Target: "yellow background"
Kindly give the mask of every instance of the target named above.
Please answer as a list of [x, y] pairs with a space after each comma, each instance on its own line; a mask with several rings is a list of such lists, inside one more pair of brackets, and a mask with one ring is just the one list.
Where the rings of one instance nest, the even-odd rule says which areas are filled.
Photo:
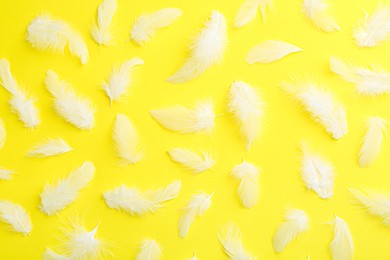
[[[200, 259], [226, 259], [217, 238], [217, 232], [221, 225], [231, 219], [242, 228], [244, 246], [260, 259], [305, 259], [309, 254], [313, 260], [330, 259], [328, 247], [333, 235], [333, 226], [328, 224], [336, 214], [348, 221], [356, 247], [355, 259], [389, 259], [390, 232], [378, 218], [368, 216], [361, 207], [357, 206], [346, 188], [350, 187], [388, 190], [390, 178], [388, 157], [390, 153], [390, 144], [386, 139], [379, 159], [368, 169], [360, 169], [357, 164], [357, 154], [368, 116], [378, 115], [390, 120], [388, 96], [368, 98], [357, 95], [353, 85], [343, 81], [328, 70], [328, 58], [333, 55], [349, 59], [362, 64], [377, 63], [390, 70], [390, 42], [373, 49], [360, 49], [356, 47], [351, 36], [353, 26], [364, 14], [363, 10], [371, 12], [379, 2], [366, 0], [328, 1], [343, 31], [328, 34], [317, 31], [301, 14], [301, 0], [275, 0], [274, 11], [270, 12], [264, 22], [259, 14], [254, 21], [239, 30], [232, 28], [232, 21], [242, 1], [204, 0], [189, 1], [167, 0], [118, 0], [118, 10], [113, 20], [118, 43], [113, 47], [99, 47], [90, 37], [89, 30], [101, 0], [82, 1], [0, 0], [0, 57], [9, 59], [14, 75], [37, 100], [43, 122], [34, 130], [26, 129], [8, 107], [9, 94], [0, 87], [0, 117], [4, 119], [8, 133], [6, 145], [0, 152], [0, 165], [18, 172], [11, 181], [0, 181], [0, 198], [19, 203], [30, 212], [34, 227], [29, 238], [0, 228], [0, 259], [40, 259], [47, 246], [56, 249], [60, 244], [61, 226], [76, 211], [88, 230], [101, 222], [97, 237], [111, 241], [115, 259], [133, 259], [138, 251], [140, 240], [152, 237], [161, 243], [166, 259], [188, 259], [195, 250]], [[149, 115], [149, 110], [176, 104], [191, 105], [196, 100], [212, 96], [217, 114], [224, 112], [227, 91], [234, 80], [242, 80], [259, 88], [267, 105], [264, 132], [254, 148], [246, 152], [231, 118], [228, 114], [216, 119], [216, 129], [210, 138], [201, 134], [181, 135], [162, 129]], [[349, 132], [343, 139], [335, 141], [278, 88], [280, 81], [287, 80], [291, 74], [305, 75], [311, 74], [324, 83], [339, 97], [347, 109]], [[227, 17], [229, 43], [223, 63], [210, 69], [197, 79], [182, 85], [169, 84], [165, 81], [182, 63], [194, 36], [214, 9], [222, 12]], [[85, 37], [90, 53], [90, 61], [84, 66], [66, 50], [64, 55], [36, 51], [24, 41], [26, 26], [42, 10], [69, 22]], [[183, 180], [183, 189], [179, 197], [165, 204], [156, 214], [138, 218], [108, 208], [102, 198], [102, 193], [121, 184], [147, 189], [164, 185], [176, 179]], [[80, 94], [90, 97], [97, 108], [95, 127], [90, 131], [81, 131], [67, 123], [54, 112], [52, 98], [43, 85], [43, 79], [47, 69], [51, 69], [70, 82]], [[66, 175], [86, 160], [92, 160], [98, 168], [93, 182], [81, 192], [77, 201], [57, 216], [46, 217], [38, 208], [40, 192], [47, 181], [53, 182]], [[331, 161], [336, 169], [335, 196], [328, 200], [322, 200], [313, 192], [306, 191], [300, 176], [300, 158], [299, 143], [303, 139]], [[146, 145], [145, 158], [137, 166], [118, 167], [111, 137], [111, 128], [116, 113], [124, 113], [136, 124]], [[141, 14], [165, 7], [179, 7], [185, 14], [168, 28], [158, 31], [153, 40], [142, 48], [127, 41], [133, 20]], [[236, 196], [237, 183], [228, 175], [233, 166], [241, 162], [242, 157], [261, 168], [261, 199], [253, 209], [243, 209]], [[118, 64], [135, 56], [145, 59], [145, 65], [136, 69], [132, 86], [127, 98], [111, 107], [101, 85], [107, 78], [114, 64]], [[288, 207], [305, 209], [310, 219], [310, 230], [286, 247], [284, 253], [274, 254], [271, 238]], [[218, 160], [213, 172], [208, 171], [195, 176], [170, 160], [166, 152], [171, 147], [205, 148], [214, 151]], [[256, 44], [268, 39], [280, 39], [303, 48], [304, 52], [291, 55], [280, 61], [265, 65], [248, 65], [245, 60], [247, 51]], [[186, 239], [178, 238], [177, 223], [181, 210], [191, 195], [198, 191], [215, 192], [212, 206], [204, 216], [195, 220]], [[40, 159], [24, 157], [31, 146], [47, 137], [64, 137], [76, 150], [62, 156]]]

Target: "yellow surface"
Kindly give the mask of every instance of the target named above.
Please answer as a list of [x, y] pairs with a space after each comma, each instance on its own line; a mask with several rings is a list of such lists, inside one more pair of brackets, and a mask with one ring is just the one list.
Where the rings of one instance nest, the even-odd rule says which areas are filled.
[[[89, 230], [101, 221], [98, 236], [111, 242], [115, 259], [134, 259], [143, 238], [154, 238], [161, 243], [166, 259], [188, 259], [195, 249], [199, 259], [226, 259], [217, 238], [217, 232], [220, 226], [230, 219], [242, 228], [244, 245], [260, 259], [304, 259], [309, 255], [314, 259], [331, 259], [328, 247], [333, 235], [333, 226], [327, 224], [336, 214], [348, 221], [356, 247], [355, 259], [389, 259], [389, 229], [382, 225], [380, 219], [369, 216], [354, 202], [346, 187], [386, 190], [390, 180], [388, 158], [390, 151], [390, 143], [385, 141], [380, 158], [368, 169], [360, 169], [357, 164], [357, 154], [367, 117], [376, 114], [390, 120], [388, 96], [371, 98], [358, 96], [352, 84], [346, 83], [328, 70], [328, 57], [334, 55], [353, 60], [361, 64], [378, 63], [389, 69], [390, 43], [371, 49], [358, 49], [353, 42], [350, 32], [357, 19], [363, 17], [363, 10], [372, 11], [380, 1], [351, 0], [347, 1], [329, 1], [343, 31], [328, 34], [317, 31], [303, 17], [300, 0], [275, 0], [275, 8], [263, 23], [259, 14], [252, 23], [238, 30], [232, 28], [232, 21], [242, 1], [202, 0], [193, 1], [155, 0], [130, 1], [118, 0], [118, 10], [114, 19], [117, 44], [113, 47], [99, 47], [90, 37], [89, 30], [100, 1], [69, 0], [65, 1], [0, 0], [0, 56], [9, 59], [14, 76], [37, 98], [37, 104], [41, 112], [42, 123], [34, 130], [26, 130], [8, 106], [9, 94], [0, 87], [0, 116], [4, 119], [8, 133], [6, 145], [0, 152], [0, 165], [18, 171], [13, 180], [0, 182], [0, 198], [20, 203], [30, 212], [34, 227], [29, 238], [0, 228], [0, 259], [40, 259], [46, 246], [56, 249], [60, 244], [61, 224], [76, 211]], [[247, 153], [229, 114], [216, 119], [216, 128], [211, 138], [201, 134], [180, 135], [164, 130], [148, 114], [149, 110], [175, 104], [191, 105], [195, 100], [211, 96], [214, 100], [216, 113], [223, 113], [227, 91], [234, 80], [242, 80], [259, 87], [267, 103], [266, 124], [262, 137], [254, 148]], [[334, 141], [300, 109], [298, 105], [285, 96], [279, 87], [280, 81], [288, 79], [290, 74], [314, 74], [337, 94], [347, 109], [349, 132], [342, 140]], [[223, 63], [210, 69], [198, 79], [182, 85], [169, 84], [165, 81], [182, 63], [191, 40], [213, 9], [219, 10], [226, 16], [228, 23], [229, 44]], [[26, 26], [41, 10], [70, 22], [86, 39], [91, 57], [87, 65], [83, 66], [66, 51], [64, 55], [36, 51], [24, 41]], [[108, 208], [101, 197], [103, 192], [123, 183], [146, 189], [163, 185], [177, 179], [183, 180], [183, 190], [179, 196], [153, 215], [137, 218]], [[75, 86], [78, 92], [90, 97], [97, 108], [95, 128], [90, 131], [81, 131], [67, 123], [54, 112], [52, 98], [43, 85], [43, 79], [47, 69], [52, 69]], [[66, 175], [86, 160], [92, 160], [97, 168], [96, 176], [90, 186], [81, 192], [77, 201], [57, 216], [46, 217], [38, 208], [39, 195], [44, 185]], [[304, 139], [332, 161], [337, 172], [334, 197], [326, 201], [304, 187], [299, 171], [300, 163], [299, 141]], [[145, 158], [137, 166], [119, 167], [111, 139], [111, 128], [116, 113], [125, 113], [136, 124], [146, 145]], [[138, 47], [127, 41], [133, 20], [142, 13], [157, 10], [164, 7], [179, 7], [185, 14], [168, 28], [159, 31], [151, 42], [143, 47]], [[108, 99], [100, 87], [114, 65], [137, 55], [145, 60], [145, 65], [137, 68], [129, 95], [125, 100], [110, 107]], [[258, 204], [250, 210], [242, 208], [236, 196], [237, 183], [229, 175], [230, 169], [243, 158], [261, 167], [261, 197]], [[287, 207], [305, 208], [311, 222], [310, 230], [289, 245], [283, 253], [275, 254], [272, 247], [271, 238], [277, 226], [283, 219], [283, 212]], [[171, 161], [166, 152], [170, 147], [206, 148], [215, 152], [218, 160], [213, 172], [209, 171], [194, 176]], [[252, 46], [266, 39], [280, 39], [303, 48], [304, 52], [292, 55], [278, 62], [266, 65], [248, 65], [245, 60], [246, 53]], [[182, 208], [194, 192], [215, 192], [212, 206], [203, 217], [196, 219], [186, 239], [178, 238], [177, 223]], [[41, 159], [26, 158], [25, 153], [31, 146], [47, 137], [64, 137], [76, 150], [57, 157]]]

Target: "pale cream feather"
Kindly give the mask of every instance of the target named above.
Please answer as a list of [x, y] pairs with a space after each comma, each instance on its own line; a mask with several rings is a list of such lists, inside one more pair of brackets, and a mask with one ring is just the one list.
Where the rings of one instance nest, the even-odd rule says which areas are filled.
[[55, 252], [51, 249], [50, 248], [46, 248], [46, 249], [43, 255], [43, 260], [69, 260], [69, 258], [65, 256], [59, 254]]
[[271, 8], [273, 0], [245, 0], [243, 4], [240, 7], [235, 17], [234, 22], [234, 27], [239, 28], [243, 27], [245, 25], [253, 20], [256, 16], [258, 9], [261, 12], [263, 20], [265, 19], [266, 15], [266, 11]]
[[117, 9], [117, 0], [102, 0], [102, 1], [98, 8], [97, 15], [97, 22], [93, 23], [91, 30], [91, 36], [98, 44], [103, 45], [108, 45], [112, 44], [113, 39], [112, 34], [112, 23], [113, 17]]
[[5, 223], [7, 224], [11, 227], [13, 231], [27, 235], [31, 232], [32, 228], [32, 223], [29, 214], [21, 205], [13, 203], [9, 201], [4, 200], [0, 200], [0, 220]]
[[34, 146], [32, 150], [28, 151], [26, 155], [30, 157], [44, 157], [55, 156], [63, 154], [69, 152], [73, 150], [66, 141], [60, 138], [56, 138], [58, 139], [47, 139], [44, 143]]
[[7, 169], [4, 168], [0, 166], [0, 180], [11, 180], [12, 178], [12, 176], [15, 172], [11, 170]]
[[260, 189], [259, 182], [259, 171], [256, 166], [250, 163], [244, 161], [240, 164], [236, 165], [231, 172], [231, 176], [236, 180], [240, 182], [240, 183], [237, 189], [237, 194], [242, 204], [246, 208], [252, 208], [257, 202], [259, 198]]
[[340, 28], [335, 19], [335, 18], [330, 15], [328, 11], [329, 7], [328, 3], [324, 0], [304, 0], [303, 3], [303, 10], [308, 20], [317, 28], [325, 32], [331, 32], [338, 31], [341, 29]]
[[258, 63], [262, 63], [266, 64], [269, 63], [274, 62], [281, 59], [290, 54], [303, 51], [302, 49], [296, 46], [286, 42], [278, 40], [267, 40], [255, 46], [249, 50], [246, 57], [246, 61], [250, 64]]
[[152, 239], [146, 239], [141, 242], [140, 251], [137, 255], [135, 259], [138, 260], [158, 260], [162, 259], [163, 255], [162, 251], [158, 242]]
[[332, 257], [333, 260], [348, 260], [352, 259], [354, 252], [354, 246], [351, 232], [350, 231], [347, 223], [341, 218], [337, 216], [335, 216], [334, 227], [334, 235], [333, 239], [330, 244], [330, 248]]
[[0, 148], [1, 150], [4, 146], [6, 141], [7, 135], [7, 133], [4, 122], [0, 117]]
[[215, 160], [212, 155], [212, 154], [207, 152], [201, 151], [200, 154], [197, 153], [188, 149], [182, 148], [173, 148], [168, 151], [168, 153], [172, 160], [180, 164], [195, 174], [205, 171], [209, 169], [215, 164]]
[[192, 257], [187, 260], [198, 260], [197, 255], [196, 257], [196, 252], [194, 252], [193, 257]]

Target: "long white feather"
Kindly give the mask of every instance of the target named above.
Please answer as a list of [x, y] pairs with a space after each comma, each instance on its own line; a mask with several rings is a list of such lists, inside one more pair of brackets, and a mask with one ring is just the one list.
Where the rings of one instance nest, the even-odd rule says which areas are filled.
[[334, 97], [332, 93], [326, 90], [316, 83], [307, 79], [302, 80], [297, 80], [292, 83], [283, 82], [281, 86], [286, 92], [290, 94], [303, 105], [306, 111], [309, 112], [314, 120], [322, 125], [326, 130], [335, 139], [341, 139], [348, 131], [346, 112], [341, 103]]
[[101, 45], [110, 45], [112, 42], [112, 25], [111, 27], [113, 17], [117, 9], [117, 0], [102, 0], [102, 1], [98, 8], [97, 15], [97, 22], [93, 23], [91, 30], [91, 35], [94, 40]]
[[140, 216], [148, 213], [152, 213], [163, 206], [163, 202], [171, 200], [178, 196], [179, 192], [181, 188], [181, 181], [175, 181], [165, 187], [157, 189], [149, 190], [142, 192], [134, 187], [129, 188], [124, 185], [119, 186], [111, 190], [104, 192], [103, 195], [105, 201], [108, 207], [115, 209], [124, 211], [131, 215], [136, 215]]
[[246, 208], [252, 208], [257, 202], [259, 198], [260, 187], [259, 184], [259, 171], [256, 166], [250, 163], [244, 161], [240, 164], [236, 165], [232, 170], [231, 175], [234, 179], [240, 182], [240, 183], [237, 189], [237, 194], [242, 204]]
[[136, 258], [136, 260], [160, 260], [162, 257], [163, 256], [162, 251], [158, 242], [152, 239], [146, 239], [141, 242], [140, 251], [137, 255]]
[[200, 154], [197, 153], [188, 149], [182, 148], [173, 148], [168, 151], [168, 153], [172, 160], [180, 164], [186, 168], [186, 169], [190, 170], [195, 174], [205, 171], [211, 168], [215, 163], [215, 161], [211, 153], [201, 151]]
[[334, 237], [330, 244], [330, 246], [332, 257], [333, 260], [348, 260], [352, 259], [354, 252], [354, 246], [352, 236], [349, 229], [348, 224], [341, 218], [337, 216], [335, 216], [334, 227]]
[[325, 32], [331, 32], [338, 31], [341, 29], [340, 28], [335, 19], [330, 15], [328, 11], [329, 7], [328, 3], [324, 0], [304, 0], [303, 3], [303, 10], [308, 20], [317, 28]]
[[11, 180], [12, 178], [13, 173], [14, 175], [14, 171], [7, 169], [4, 168], [0, 166], [0, 180]]
[[38, 111], [35, 105], [35, 99], [29, 96], [18, 84], [16, 80], [11, 73], [9, 61], [5, 59], [0, 59], [0, 84], [10, 93], [12, 97], [9, 102], [11, 107], [12, 111], [18, 115], [20, 121], [22, 121], [25, 127], [29, 128], [33, 128], [39, 125], [40, 121]]
[[285, 216], [285, 222], [281, 223], [273, 237], [273, 245], [275, 252], [279, 253], [283, 251], [287, 245], [299, 235], [307, 230], [309, 226], [309, 220], [304, 210], [297, 209], [292, 209], [287, 212]]
[[234, 27], [239, 28], [243, 27], [245, 25], [253, 20], [256, 16], [258, 9], [261, 12], [263, 20], [265, 19], [267, 9], [269, 9], [270, 8], [272, 4], [272, 0], [246, 0], [240, 7], [234, 20]]
[[12, 229], [16, 232], [25, 234], [26, 235], [30, 233], [32, 229], [32, 225], [31, 220], [29, 214], [21, 205], [17, 204], [4, 200], [0, 200], [0, 220], [5, 223], [9, 224]]
[[150, 41], [150, 40], [158, 29], [171, 25], [175, 20], [181, 16], [183, 12], [177, 8], [163, 8], [153, 13], [149, 14], [142, 15], [137, 18], [134, 23], [130, 33], [130, 39], [139, 45], [143, 45]]
[[47, 88], [54, 98], [54, 102], [57, 113], [61, 116], [68, 122], [78, 128], [84, 130], [90, 130], [94, 125], [94, 109], [90, 100], [76, 95], [69, 83], [59, 79], [58, 75], [54, 72], [48, 69], [45, 79], [46, 88]]
[[117, 101], [125, 94], [131, 83], [131, 75], [133, 70], [135, 66], [144, 64], [143, 60], [137, 57], [135, 57], [123, 63], [119, 68], [115, 67], [112, 71], [109, 77], [108, 81], [103, 84], [103, 88], [107, 95], [110, 99], [110, 102]]
[[1, 150], [4, 146], [6, 141], [7, 135], [7, 133], [4, 122], [0, 117], [0, 148]]
[[195, 39], [190, 51], [190, 54], [183, 66], [173, 75], [167, 79], [168, 82], [175, 83], [183, 83], [191, 80], [203, 74], [206, 69], [222, 60], [227, 40], [226, 27], [226, 23], [224, 15], [217, 11], [213, 11], [208, 22], [206, 23], [205, 27]]
[[77, 199], [79, 191], [85, 187], [93, 178], [95, 170], [95, 167], [93, 163], [88, 161], [83, 163], [80, 167], [74, 170], [65, 178], [60, 180], [55, 184], [46, 184], [40, 196], [41, 200], [41, 204], [40, 208], [44, 213], [48, 215], [52, 215], [63, 209], [74, 202]]
[[369, 167], [376, 159], [379, 155], [381, 150], [382, 141], [384, 136], [387, 135], [388, 127], [388, 122], [382, 118], [377, 116], [373, 116], [368, 119], [368, 129], [363, 139], [361, 147], [359, 153], [359, 158], [358, 162], [360, 167]]
[[87, 46], [84, 41], [81, 35], [73, 29], [64, 21], [59, 20], [55, 20], [46, 14], [39, 15], [31, 21], [27, 28], [26, 40], [35, 48], [41, 50], [47, 50], [59, 52], [63, 53], [65, 46], [67, 45], [71, 53], [79, 58], [82, 64], [87, 64], [89, 57]]
[[73, 150], [66, 142], [66, 141], [60, 138], [56, 138], [58, 139], [47, 139], [44, 143], [37, 145], [31, 150], [27, 152], [27, 156], [32, 157], [46, 157], [60, 155], [69, 152]]
[[200, 194], [195, 194], [190, 200], [186, 207], [184, 208], [184, 212], [178, 223], [179, 235], [181, 238], [185, 238], [187, 235], [191, 225], [197, 216], [201, 216], [208, 210], [212, 203], [211, 199], [212, 199], [213, 194], [199, 193]]
[[69, 260], [69, 258], [65, 256], [59, 254], [55, 252], [51, 249], [50, 248], [46, 248], [45, 252], [44, 253], [42, 258], [44, 259], [42, 260]]
[[286, 42], [278, 40], [267, 40], [251, 48], [247, 54], [246, 61], [250, 64], [258, 63], [262, 63], [267, 64], [281, 59], [290, 54], [303, 51], [302, 49], [296, 46]]

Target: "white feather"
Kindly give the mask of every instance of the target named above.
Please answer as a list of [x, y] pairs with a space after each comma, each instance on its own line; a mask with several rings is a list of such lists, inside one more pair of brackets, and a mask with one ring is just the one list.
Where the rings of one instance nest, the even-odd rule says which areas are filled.
[[240, 164], [236, 165], [233, 169], [231, 175], [235, 180], [240, 181], [239, 186], [237, 190], [237, 194], [242, 204], [246, 208], [252, 208], [257, 202], [259, 198], [260, 187], [259, 186], [259, 170], [254, 165], [244, 161]]
[[348, 130], [346, 114], [345, 110], [338, 100], [334, 97], [332, 93], [326, 90], [316, 83], [307, 79], [305, 80], [301, 80], [291, 83], [283, 82], [282, 87], [286, 92], [292, 95], [294, 99], [298, 100], [311, 115], [314, 120], [322, 125], [326, 130], [335, 139], [340, 139], [346, 134]]
[[200, 155], [197, 153], [188, 149], [180, 148], [173, 148], [168, 151], [168, 153], [172, 160], [180, 164], [186, 168], [186, 169], [190, 170], [195, 174], [205, 171], [211, 168], [215, 163], [215, 161], [211, 153], [206, 152], [202, 151], [201, 150]]
[[27, 95], [27, 94], [18, 84], [11, 72], [9, 62], [5, 59], [0, 59], [0, 84], [10, 93], [12, 97], [9, 103], [13, 112], [17, 114], [19, 118], [19, 120], [23, 122], [24, 126], [28, 128], [33, 128], [39, 125], [40, 122], [38, 110], [35, 106], [35, 99]]
[[11, 180], [12, 178], [13, 173], [14, 175], [14, 171], [7, 169], [4, 168], [0, 166], [0, 180]]
[[162, 257], [162, 251], [159, 244], [155, 240], [151, 239], [146, 239], [141, 242], [140, 252], [137, 255], [135, 259], [138, 260], [160, 260]]
[[112, 30], [111, 26], [113, 17], [117, 9], [117, 4], [116, 0], [102, 0], [102, 1], [98, 8], [97, 19], [97, 24], [96, 22], [92, 25], [91, 30], [91, 36], [98, 44], [103, 45], [110, 45], [112, 42]]
[[130, 33], [130, 39], [139, 45], [143, 45], [150, 41], [150, 40], [158, 29], [171, 25], [177, 18], [181, 16], [183, 12], [177, 8], [164, 8], [153, 13], [149, 14], [142, 15], [137, 18], [134, 23]]
[[294, 53], [303, 51], [302, 49], [296, 46], [283, 41], [275, 40], [267, 40], [255, 46], [250, 50], [249, 50], [247, 54], [246, 61], [250, 64], [258, 63], [262, 63], [267, 64], [279, 60], [288, 55]]
[[305, 211], [297, 209], [292, 209], [287, 212], [285, 218], [285, 222], [281, 223], [273, 237], [273, 245], [275, 252], [279, 253], [283, 251], [287, 245], [299, 235], [307, 230], [309, 226], [309, 220], [305, 212]]
[[171, 200], [178, 196], [179, 192], [181, 188], [181, 181], [175, 181], [163, 188], [149, 190], [142, 192], [137, 189], [138, 188], [132, 187], [130, 188], [123, 185], [117, 187], [112, 190], [104, 192], [103, 195], [105, 201], [108, 207], [115, 209], [124, 211], [131, 215], [138, 215], [138, 216], [154, 212], [163, 206], [163, 202]]
[[208, 68], [221, 60], [224, 52], [227, 40], [226, 29], [226, 23], [224, 15], [217, 11], [213, 11], [208, 22], [206, 23], [205, 27], [196, 38], [191, 48], [189, 57], [182, 67], [173, 75], [167, 79], [168, 82], [175, 83], [183, 83], [198, 77]]
[[12, 229], [16, 232], [25, 234], [26, 235], [30, 233], [32, 229], [32, 225], [31, 220], [29, 214], [21, 205], [17, 204], [4, 200], [0, 200], [0, 220], [5, 223], [9, 224]]
[[79, 191], [85, 187], [93, 178], [95, 170], [95, 167], [93, 163], [88, 161], [83, 163], [80, 167], [74, 170], [65, 178], [60, 180], [55, 184], [46, 184], [40, 196], [41, 200], [41, 204], [40, 208], [44, 213], [48, 215], [52, 215], [63, 209], [74, 202], [77, 199]]
[[67, 44], [71, 54], [72, 54], [80, 58], [81, 63], [85, 65], [88, 61], [89, 57], [88, 49], [83, 39], [80, 34], [73, 29], [65, 22], [60, 20], [56, 20], [52, 19], [49, 15], [41, 14], [31, 21], [27, 28], [27, 32], [26, 39], [34, 48], [41, 50], [49, 50], [63, 53], [65, 47]]
[[330, 247], [333, 260], [348, 260], [352, 259], [354, 252], [354, 246], [351, 233], [350, 232], [348, 225], [345, 221], [337, 216], [335, 216], [334, 227], [334, 237], [331, 243], [330, 242]]
[[54, 102], [57, 113], [61, 116], [68, 122], [78, 128], [84, 130], [90, 130], [94, 125], [94, 109], [89, 99], [80, 97], [76, 95], [76, 94], [68, 83], [64, 81], [59, 79], [58, 75], [54, 72], [48, 69], [45, 80], [46, 87], [51, 94], [54, 98]]
[[144, 64], [144, 61], [142, 59], [135, 57], [123, 63], [119, 68], [115, 67], [111, 73], [109, 77], [108, 81], [103, 84], [103, 88], [109, 98], [111, 103], [114, 101], [118, 101], [126, 92], [131, 83], [131, 74], [135, 66]]
[[325, 0], [304, 0], [303, 5], [303, 10], [308, 20], [317, 28], [325, 32], [331, 32], [338, 31], [341, 29], [340, 28], [335, 19], [328, 12], [329, 5], [328, 4]]
[[6, 141], [7, 134], [4, 122], [0, 117], [0, 148], [1, 150], [4, 146]]
[[246, 149], [249, 150], [255, 140], [259, 136], [261, 129], [261, 119], [264, 113], [264, 108], [265, 106], [263, 101], [255, 88], [244, 82], [240, 81], [235, 81], [231, 87], [228, 96], [228, 101], [227, 108], [233, 115], [239, 128], [241, 136], [245, 144]]
[[266, 15], [266, 10], [271, 7], [272, 1], [273, 0], [246, 0], [240, 7], [234, 20], [234, 27], [239, 28], [240, 28], [248, 23], [253, 20], [256, 16], [258, 9], [259, 9], [262, 14], [262, 18], [264, 19]]
[[46, 157], [60, 155], [69, 152], [73, 150], [63, 139], [59, 138], [55, 139], [48, 139], [42, 144], [36, 145], [33, 149], [28, 152], [27, 151], [27, 156], [32, 157]]
[[187, 235], [191, 225], [197, 216], [201, 216], [208, 210], [212, 203], [211, 199], [213, 195], [213, 194], [200, 193], [193, 196], [192, 197], [187, 205], [184, 210], [184, 212], [178, 223], [179, 235], [181, 238], [185, 238]]
[[49, 248], [46, 248], [46, 249], [43, 255], [43, 260], [68, 260], [69, 258], [65, 256], [59, 254], [55, 252]]

